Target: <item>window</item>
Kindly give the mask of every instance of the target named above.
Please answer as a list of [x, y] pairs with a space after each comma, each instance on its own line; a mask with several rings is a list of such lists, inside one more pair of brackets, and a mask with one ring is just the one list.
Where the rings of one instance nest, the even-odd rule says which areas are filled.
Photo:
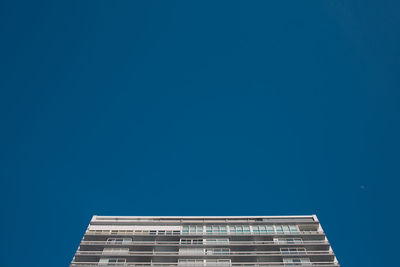
[[158, 235], [174, 235], [175, 234], [174, 231], [159, 230], [158, 231]]
[[179, 255], [188, 255], [192, 256], [199, 255], [229, 255], [230, 251], [230, 249], [228, 248], [206, 248], [208, 249], [200, 248], [195, 248], [185, 247], [179, 249]]
[[310, 261], [310, 259], [306, 258], [284, 258], [283, 261], [285, 266], [301, 265], [306, 266], [310, 266], [312, 265]]
[[206, 244], [229, 244], [229, 239], [220, 238], [216, 238], [212, 239], [207, 238], [205, 241]]
[[108, 244], [125, 244], [130, 243], [132, 242], [132, 238], [108, 238], [107, 241]]
[[[180, 235], [180, 231], [163, 230], [152, 230], [148, 231], [139, 231], [140, 232], [143, 234], [155, 235], [159, 234], [157, 235]], [[138, 231], [134, 231], [137, 232], [138, 232]]]
[[294, 225], [289, 225], [289, 229], [291, 233], [299, 233], [299, 231], [298, 226]]
[[285, 254], [283, 255], [290, 254], [306, 254], [306, 252], [305, 248], [281, 248], [281, 254]]
[[203, 226], [199, 225], [195, 226], [197, 225], [191, 225], [187, 226], [183, 226], [182, 231], [183, 234], [188, 234], [203, 233]]
[[227, 227], [223, 225], [210, 225], [206, 226], [206, 233], [209, 234], [226, 234], [227, 232]]
[[298, 227], [294, 225], [277, 225], [276, 228], [276, 232], [279, 234], [295, 234], [299, 233]]
[[[132, 230], [90, 230], [90, 232], [94, 231], [94, 233], [98, 234], [102, 233], [116, 235], [131, 235], [135, 232]], [[144, 231], [140, 231], [142, 232]], [[144, 233], [140, 233], [142, 234]]]
[[275, 243], [282, 244], [302, 244], [303, 242], [304, 241], [300, 238], [275, 238], [274, 241]]
[[275, 233], [275, 230], [273, 226], [271, 225], [259, 225], [257, 226], [252, 226], [253, 232], [255, 234], [271, 234]]
[[229, 227], [230, 229], [230, 233], [235, 234], [250, 234], [250, 227], [248, 226], [231, 226]]
[[126, 259], [122, 258], [101, 258], [99, 261], [99, 265], [125, 265], [126, 261]]
[[181, 239], [181, 242], [179, 242], [183, 245], [199, 245], [203, 244], [203, 239]]

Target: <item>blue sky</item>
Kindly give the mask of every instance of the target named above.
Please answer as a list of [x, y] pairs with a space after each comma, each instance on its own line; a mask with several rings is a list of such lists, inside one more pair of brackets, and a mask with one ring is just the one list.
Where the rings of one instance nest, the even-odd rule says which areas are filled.
[[400, 86], [400, 31], [399, 2], [395, 1], [348, 1], [117, 1], [50, 1], [3, 1], [0, 5], [1, 60], [0, 99], [0, 180], [2, 211], [2, 266], [68, 266], [92, 215], [271, 215], [318, 214], [342, 266], [390, 266], [396, 261], [399, 212]]

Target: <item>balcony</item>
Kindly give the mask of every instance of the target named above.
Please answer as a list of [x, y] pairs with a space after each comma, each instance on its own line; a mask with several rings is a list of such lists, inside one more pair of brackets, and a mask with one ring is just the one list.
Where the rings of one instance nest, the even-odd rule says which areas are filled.
[[81, 256], [85, 255], [90, 256], [94, 256], [98, 255], [103, 256], [163, 256], [199, 256], [205, 257], [210, 256], [289, 256], [287, 255], [294, 256], [300, 255], [303, 256], [313, 256], [334, 255], [332, 251], [303, 251], [295, 253], [284, 253], [280, 251], [228, 251], [221, 253], [204, 253], [200, 254], [196, 253], [191, 254], [187, 252], [183, 254], [178, 251], [167, 251], [169, 252], [161, 251], [125, 251], [121, 252], [91, 251], [82, 251], [78, 250], [76, 253], [76, 256]]
[[[158, 263], [160, 262], [155, 263], [147, 262], [148, 263], [140, 262], [127, 262], [122, 264], [116, 264], [121, 266], [139, 266], [143, 267], [150, 266], [148, 267], [154, 266], [167, 267], [171, 266], [188, 267], [200, 266], [213, 267], [229, 266], [236, 267], [262, 267], [267, 266], [265, 267], [284, 266], [291, 266], [295, 264], [290, 264], [282, 262], [248, 262], [232, 263], [228, 265], [222, 264], [216, 264], [194, 265], [184, 265], [180, 263]], [[301, 266], [307, 266], [322, 267], [329, 266], [336, 267], [340, 267], [339, 263], [333, 262], [313, 262], [305, 264], [301, 264]], [[69, 266], [78, 266], [82, 267], [91, 266], [106, 266], [97, 262], [72, 262]]]
[[276, 235], [282, 236], [286, 236], [293, 235], [297, 236], [304, 235], [324, 235], [324, 231], [304, 231], [282, 232], [260, 233], [247, 232], [245, 233], [232, 233], [228, 232], [210, 233], [206, 232], [182, 233], [179, 231], [128, 231], [130, 230], [124, 231], [102, 230], [88, 230], [84, 235], [104, 235], [109, 236], [107, 235], [122, 236], [132, 235], [147, 236], [278, 236]]
[[218, 242], [206, 244], [206, 243], [191, 245], [182, 244], [178, 241], [126, 241], [118, 243], [113, 241], [82, 241], [80, 245], [123, 245], [128, 246], [132, 245], [149, 246], [165, 245], [166, 246], [178, 246], [182, 245], [187, 246], [208, 246], [206, 245], [213, 246], [247, 246], [270, 245], [329, 245], [329, 242], [325, 240], [302, 240], [304, 241], [293, 243], [284, 243], [280, 241], [229, 241], [228, 243], [224, 242], [218, 243]]

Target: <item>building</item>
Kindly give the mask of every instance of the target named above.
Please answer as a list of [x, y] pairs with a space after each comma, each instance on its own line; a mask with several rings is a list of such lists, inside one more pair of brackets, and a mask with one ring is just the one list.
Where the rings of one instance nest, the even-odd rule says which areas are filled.
[[268, 267], [301, 265], [318, 267], [340, 266], [319, 222], [315, 215], [309, 216], [233, 216], [219, 217], [212, 216], [168, 217], [99, 216], [93, 216], [70, 266], [90, 267], [100, 265], [157, 266], [262, 266]]

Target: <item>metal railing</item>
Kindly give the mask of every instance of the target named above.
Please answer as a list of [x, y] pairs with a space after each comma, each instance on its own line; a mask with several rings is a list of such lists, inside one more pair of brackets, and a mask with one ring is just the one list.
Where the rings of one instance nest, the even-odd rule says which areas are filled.
[[335, 262], [322, 262], [300, 263], [295, 263], [273, 262], [246, 262], [226, 264], [220, 264], [210, 263], [202, 265], [195, 264], [191, 265], [190, 264], [174, 263], [167, 263], [133, 262], [128, 262], [119, 264], [110, 264], [95, 262], [72, 262], [69, 266], [98, 266], [111, 265], [134, 266], [161, 266], [165, 267], [169, 266], [190, 267], [197, 267], [201, 266], [212, 267], [231, 266], [236, 267], [234, 266], [243, 267], [261, 267], [265, 266], [269, 267], [276, 266], [290, 266], [294, 265], [309, 266], [341, 266]]
[[181, 245], [193, 247], [200, 246], [225, 246], [238, 245], [242, 246], [243, 245], [247, 246], [266, 245], [329, 245], [329, 242], [326, 240], [304, 240], [302, 241], [285, 241], [236, 241], [222, 242], [224, 241], [218, 242], [206, 241], [202, 243], [198, 244], [185, 244], [178, 241], [82, 241], [80, 245], [141, 245], [145, 246], [164, 245], [178, 246]]
[[133, 218], [119, 217], [107, 218], [99, 216], [90, 222], [94, 225], [99, 225], [108, 223], [119, 224], [131, 223], [142, 224], [173, 224], [180, 223], [178, 224], [189, 223], [211, 224], [218, 223], [229, 223], [233, 224], [242, 223], [263, 223], [267, 222], [284, 223], [291, 222], [312, 224], [316, 224], [319, 222], [314, 220], [313, 216], [297, 216], [281, 217], [271, 216], [257, 217], [249, 218], [251, 217], [235, 218], [232, 217], [230, 218], [223, 217], [219, 218], [178, 218]]
[[245, 233], [233, 233], [223, 232], [215, 233], [205, 232], [183, 233], [176, 231], [164, 231], [161, 233], [141, 231], [113, 231], [101, 230], [103, 231], [88, 230], [84, 235], [113, 235], [117, 236], [119, 235], [124, 236], [129, 235], [162, 236], [245, 236], [249, 235], [254, 236], [271, 236], [280, 235], [284, 236], [293, 235], [307, 235], [324, 234], [324, 231], [304, 231], [282, 232], [260, 233], [249, 232]]
[[187, 251], [183, 252], [175, 251], [171, 252], [159, 251], [82, 251], [78, 250], [75, 255], [90, 255], [123, 256], [271, 256], [275, 256], [300, 255], [304, 256], [321, 255], [335, 255], [330, 251], [293, 251], [289, 252], [273, 251], [215, 251], [199, 251], [195, 252]]

